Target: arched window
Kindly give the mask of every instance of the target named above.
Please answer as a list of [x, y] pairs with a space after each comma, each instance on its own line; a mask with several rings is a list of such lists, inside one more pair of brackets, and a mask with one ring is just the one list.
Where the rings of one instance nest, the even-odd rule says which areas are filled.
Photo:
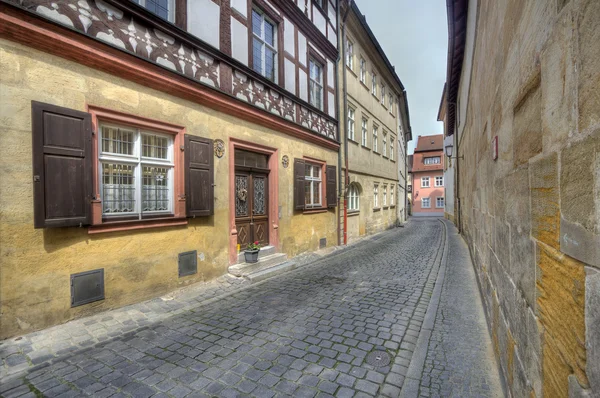
[[357, 185], [353, 183], [354, 184], [350, 184], [349, 188], [348, 203], [348, 210], [351, 211], [359, 211], [359, 205], [360, 207], [359, 198], [359, 190]]

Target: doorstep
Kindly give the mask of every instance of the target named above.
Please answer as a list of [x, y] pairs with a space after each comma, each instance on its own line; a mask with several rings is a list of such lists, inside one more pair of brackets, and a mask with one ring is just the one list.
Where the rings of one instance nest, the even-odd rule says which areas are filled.
[[258, 262], [254, 263], [248, 263], [244, 262], [244, 254], [243, 252], [238, 255], [238, 259], [239, 263], [229, 267], [228, 270], [232, 276], [245, 278], [251, 282], [255, 282], [266, 279], [284, 272], [291, 270], [295, 268], [295, 263], [293, 262], [287, 261], [287, 255], [284, 253], [276, 253], [274, 247], [270, 246], [261, 249], [259, 253]]

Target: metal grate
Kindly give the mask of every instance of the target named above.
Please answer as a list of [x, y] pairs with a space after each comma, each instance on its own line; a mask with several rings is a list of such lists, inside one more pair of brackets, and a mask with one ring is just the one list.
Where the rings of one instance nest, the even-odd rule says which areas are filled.
[[376, 367], [383, 367], [389, 365], [391, 361], [390, 355], [387, 352], [383, 351], [374, 351], [370, 353], [369, 353], [366, 358], [366, 362], [370, 365]]
[[185, 276], [192, 275], [197, 273], [197, 251], [190, 251], [188, 252], [180, 253], [178, 256], [178, 261], [179, 277]]
[[74, 307], [90, 303], [96, 301], [102, 300], [105, 298], [104, 291], [104, 269], [100, 269], [91, 271], [74, 274], [72, 274], [70, 278], [71, 288], [71, 306]]
[[326, 247], [327, 245], [327, 239], [325, 238], [321, 238], [319, 241], [319, 248], [321, 249]]

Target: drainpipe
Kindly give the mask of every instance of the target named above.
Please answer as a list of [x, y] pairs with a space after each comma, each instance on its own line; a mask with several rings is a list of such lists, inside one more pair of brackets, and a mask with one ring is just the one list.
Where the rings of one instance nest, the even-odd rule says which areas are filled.
[[[342, 52], [338, 51], [338, 57], [337, 57], [335, 70], [336, 78], [335, 92], [336, 100], [336, 111], [338, 114], [338, 134], [340, 134], [340, 140], [341, 138], [342, 120], [339, 114], [340, 107], [339, 88], [339, 64], [341, 57], [341, 53]], [[342, 158], [341, 147], [338, 150], [338, 195], [342, 195]], [[338, 211], [337, 220], [337, 243], [339, 247], [342, 244], [340, 215]], [[337, 14], [337, 20], [339, 25], [341, 15], [339, 2], [338, 1]], [[339, 204], [339, 196], [338, 197], [338, 206]]]
[[[460, 194], [459, 196], [460, 190], [460, 181], [459, 166], [460, 162], [459, 155], [459, 149], [458, 145], [459, 143], [458, 136], [459, 132], [458, 127], [460, 126], [456, 126], [454, 135], [455, 135], [454, 139], [456, 142], [456, 156], [455, 154], [456, 160], [455, 190], [456, 195], [455, 196], [456, 203], [455, 207], [455, 211], [457, 219], [457, 226], [458, 232], [460, 235], [462, 231], [461, 222], [461, 211]], [[457, 118], [455, 116], [455, 125]], [[456, 111], [460, 111], [458, 108]]]
[[[341, 33], [340, 37], [342, 49], [341, 55], [343, 75], [343, 107], [344, 111], [339, 120], [340, 125], [341, 127], [342, 118], [346, 119], [348, 111], [347, 88], [347, 73], [345, 64], [346, 52], [345, 40], [346, 36], [346, 21], [354, 0], [350, 0], [344, 14], [341, 26]], [[343, 244], [347, 246], [347, 216], [348, 206], [346, 194], [346, 189], [348, 185], [349, 176], [348, 155], [348, 143], [346, 131], [344, 129], [344, 161], [345, 165], [344, 186], [344, 215]], [[343, 125], [347, 128], [345, 121]], [[338, 5], [338, 13], [340, 8]]]
[[[404, 198], [405, 202], [404, 211], [404, 218], [405, 222], [408, 221], [408, 155], [408, 142], [407, 135], [411, 133], [410, 123], [406, 128], [407, 131], [404, 134], [405, 164], [405, 183]], [[406, 118], [409, 119], [408, 105], [406, 89], [402, 91], [403, 96]], [[414, 181], [413, 186], [414, 188]]]

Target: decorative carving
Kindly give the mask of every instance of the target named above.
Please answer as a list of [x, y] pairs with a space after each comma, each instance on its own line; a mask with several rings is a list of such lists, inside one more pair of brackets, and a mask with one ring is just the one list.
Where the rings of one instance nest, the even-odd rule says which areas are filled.
[[266, 213], [265, 190], [265, 178], [259, 178], [255, 177], [253, 180], [254, 184], [253, 201], [253, 211], [254, 215], [263, 215]]
[[247, 190], [245, 189], [239, 189], [237, 192], [237, 196], [240, 201], [245, 202], [247, 199]]
[[[248, 176], [236, 176], [236, 201], [235, 205], [236, 211], [236, 217], [248, 216], [248, 203], [247, 198], [248, 180]], [[243, 190], [246, 194], [239, 195]]]
[[219, 139], [218, 139], [214, 141], [214, 151], [215, 155], [217, 158], [221, 158], [224, 156], [225, 152], [225, 144], [223, 140]]
[[289, 157], [286, 155], [285, 154], [282, 158], [282, 164], [284, 168], [288, 168], [289, 166]]

